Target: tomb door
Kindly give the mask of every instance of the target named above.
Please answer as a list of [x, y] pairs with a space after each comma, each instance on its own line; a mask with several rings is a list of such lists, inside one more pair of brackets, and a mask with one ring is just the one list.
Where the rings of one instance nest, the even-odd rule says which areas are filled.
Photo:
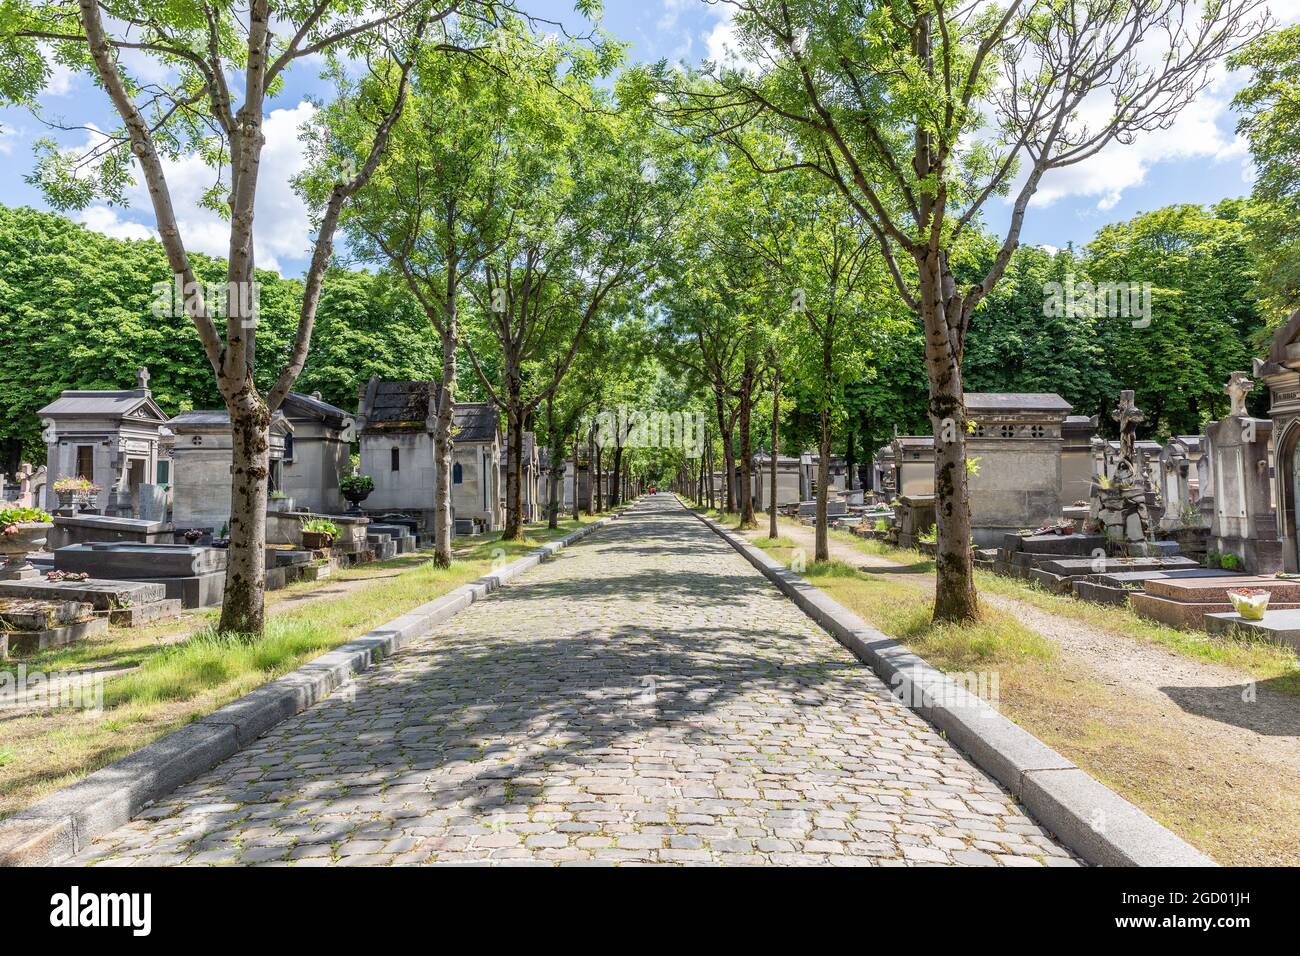
[[1297, 549], [1297, 566], [1300, 567], [1300, 534], [1297, 529], [1300, 529], [1300, 440], [1294, 444], [1288, 466], [1290, 473], [1291, 513], [1288, 523], [1293, 542]]

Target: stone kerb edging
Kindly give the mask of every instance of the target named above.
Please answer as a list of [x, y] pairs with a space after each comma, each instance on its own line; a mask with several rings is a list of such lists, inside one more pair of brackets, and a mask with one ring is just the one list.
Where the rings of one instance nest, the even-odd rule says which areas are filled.
[[244, 747], [282, 721], [305, 710], [385, 657], [392, 655], [511, 580], [623, 514], [625, 508], [544, 545], [505, 566], [426, 603], [260, 687], [187, 726], [157, 740], [114, 763], [0, 821], [0, 866], [56, 865], [68, 861], [95, 838], [126, 824], [141, 809], [194, 779]]
[[1067, 759], [942, 673], [756, 547], [688, 506], [687, 510], [719, 535], [813, 620], [870, 667], [902, 701], [944, 733], [947, 739], [967, 754], [975, 764], [1003, 785], [1039, 823], [1090, 864], [1110, 866], [1213, 866], [1217, 864]]

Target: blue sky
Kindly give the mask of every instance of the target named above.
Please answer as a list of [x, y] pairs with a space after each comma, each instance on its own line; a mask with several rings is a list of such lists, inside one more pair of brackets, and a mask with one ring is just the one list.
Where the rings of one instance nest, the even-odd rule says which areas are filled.
[[[1241, 79], [1221, 73], [1170, 130], [1150, 134], [1128, 146], [1113, 144], [1093, 161], [1048, 175], [1027, 218], [1022, 237], [1026, 243], [1060, 246], [1087, 243], [1101, 226], [1176, 202], [1209, 203], [1250, 192], [1250, 157], [1233, 130], [1235, 119], [1228, 104]], [[313, 65], [303, 62], [289, 75], [287, 87], [269, 111], [258, 214], [258, 262], [292, 276], [305, 268], [310, 236], [303, 207], [286, 182], [302, 165], [296, 129], [312, 112], [304, 97], [321, 88]], [[685, 59], [692, 62], [721, 55], [731, 34], [725, 6], [701, 0], [606, 0], [604, 27], [630, 44], [631, 60]], [[40, 194], [22, 180], [32, 165], [31, 143], [48, 132], [28, 112], [0, 109], [0, 203], [46, 208]], [[225, 224], [198, 206], [198, 199], [213, 177], [196, 159], [174, 163], [167, 172], [190, 248], [224, 255]], [[71, 125], [115, 126], [103, 95], [84, 77], [59, 74], [43, 100], [49, 112]], [[129, 208], [95, 206], [75, 216], [98, 232], [138, 239], [152, 234], [152, 215], [143, 190], [134, 190]], [[569, 0], [522, 0], [521, 5], [536, 15], [583, 28]], [[1300, 15], [1300, 0], [1271, 0], [1270, 7], [1278, 20], [1293, 23]], [[1009, 214], [1006, 204], [993, 202], [985, 219], [992, 229], [1004, 228]], [[87, 142], [90, 133], [59, 133], [56, 139], [70, 147]]]

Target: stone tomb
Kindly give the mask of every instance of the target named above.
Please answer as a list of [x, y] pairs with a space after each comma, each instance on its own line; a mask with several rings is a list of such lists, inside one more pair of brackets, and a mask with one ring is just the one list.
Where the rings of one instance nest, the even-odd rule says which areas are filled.
[[[167, 425], [173, 434], [173, 525], [178, 532], [194, 529], [208, 531], [217, 536], [228, 527], [231, 509], [232, 461], [232, 439], [229, 415], [226, 411], [190, 411], [173, 418]], [[270, 428], [270, 492], [281, 490], [283, 459], [288, 438], [292, 433], [292, 426], [280, 411], [273, 416]]]
[[[779, 508], [800, 502], [801, 478], [801, 465], [799, 457], [789, 456], [778, 456], [777, 461], [776, 492], [776, 503]], [[753, 457], [753, 479], [756, 507], [766, 510], [770, 502], [771, 486], [771, 457], [765, 452], [760, 452]]]
[[138, 370], [136, 389], [109, 391], [63, 391], [56, 400], [39, 411], [47, 447], [47, 482], [44, 507], [53, 512], [58, 504], [53, 485], [58, 478], [79, 476], [89, 479], [102, 489], [88, 507], [109, 515], [136, 516], [142, 513], [141, 496], [155, 496], [160, 482], [163, 431], [168, 419], [152, 398], [147, 369]]
[[1177, 628], [1203, 629], [1206, 614], [1233, 612], [1232, 605], [1226, 594], [1227, 590], [1240, 587], [1262, 588], [1271, 592], [1270, 609], [1300, 609], [1300, 582], [1250, 575], [1221, 575], [1189, 580], [1153, 580], [1146, 583], [1144, 593], [1130, 595], [1130, 604], [1138, 614]]
[[1110, 573], [1135, 572], [1158, 572], [1184, 570], [1202, 570], [1194, 560], [1179, 556], [1165, 557], [1107, 558], [1098, 555], [1090, 558], [1058, 558], [1039, 554], [1029, 560], [1029, 580], [1057, 593], [1074, 593], [1074, 585], [1081, 580]]
[[1199, 567], [1184, 567], [1167, 570], [1135, 570], [1094, 574], [1073, 581], [1073, 592], [1076, 598], [1097, 603], [1127, 606], [1130, 594], [1144, 591], [1146, 582], [1154, 580], [1183, 580], [1205, 578], [1220, 578], [1233, 575], [1229, 572]]
[[74, 601], [61, 601], [0, 599], [0, 659], [13, 654], [29, 654], [66, 644], [103, 633], [108, 627], [108, 619], [94, 616], [92, 604]]
[[77, 514], [71, 516], [55, 515], [53, 519], [54, 526], [47, 538], [47, 549], [53, 550], [73, 544], [99, 542], [126, 542], [142, 544], [157, 544], [172, 543], [174, 538], [173, 527], [170, 522], [156, 521], [100, 515]]
[[1207, 424], [1206, 431], [1213, 459], [1212, 469], [1215, 483], [1214, 510], [1210, 532], [1210, 547], [1222, 554], [1234, 554], [1248, 573], [1272, 573], [1283, 568], [1283, 546], [1278, 534], [1278, 522], [1273, 507], [1273, 484], [1270, 472], [1270, 458], [1273, 421], [1250, 417], [1245, 410], [1245, 397], [1255, 384], [1245, 373], [1234, 372], [1225, 389], [1233, 402], [1227, 418]]
[[1273, 489], [1273, 509], [1282, 567], [1291, 572], [1300, 571], [1300, 537], [1297, 533], [1297, 526], [1300, 521], [1300, 309], [1278, 329], [1272, 340], [1268, 357], [1255, 363], [1255, 376], [1266, 383], [1270, 397], [1269, 416], [1274, 425], [1273, 442], [1276, 477]]
[[131, 627], [177, 616], [181, 610], [181, 601], [167, 599], [165, 585], [158, 583], [92, 579], [84, 581], [58, 581], [39, 580], [24, 582], [0, 582], [0, 600], [29, 600], [53, 602], [71, 602], [89, 604], [98, 616], [105, 617], [115, 626]]
[[1064, 497], [1082, 497], [1084, 490], [1066, 489], [1062, 469], [1064, 444], [1063, 429], [1072, 407], [1055, 393], [967, 393], [964, 400], [973, 429], [966, 441], [968, 459], [976, 461], [976, 469], [969, 478], [972, 532], [977, 547], [997, 546], [1006, 534], [1025, 528], [1037, 528], [1059, 519]]
[[280, 488], [293, 502], [297, 509], [320, 514], [342, 513], [348, 507], [339, 488], [340, 477], [351, 473], [350, 449], [356, 433], [354, 416], [322, 400], [318, 392], [306, 395], [290, 391], [281, 408], [291, 427], [285, 439]]
[[1233, 611], [1225, 612], [1209, 612], [1204, 615], [1204, 627], [1210, 634], [1230, 636], [1245, 635], [1254, 639], [1287, 645], [1300, 654], [1300, 609], [1273, 610], [1273, 604], [1260, 621], [1248, 621]]
[[167, 599], [180, 600], [185, 609], [213, 606], [221, 603], [225, 584], [227, 553], [221, 549], [175, 544], [144, 545], [127, 543], [74, 544], [54, 551], [55, 570], [89, 574], [92, 578], [160, 583], [164, 586]]

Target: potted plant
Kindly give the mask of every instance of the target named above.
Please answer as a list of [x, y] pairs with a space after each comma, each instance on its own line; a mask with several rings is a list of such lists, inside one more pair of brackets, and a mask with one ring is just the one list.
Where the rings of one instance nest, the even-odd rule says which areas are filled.
[[357, 474], [351, 474], [340, 479], [340, 490], [344, 497], [350, 504], [349, 513], [359, 514], [361, 510], [360, 505], [373, 491], [375, 487], [373, 479], [369, 475]]
[[5, 559], [0, 565], [0, 579], [20, 579], [34, 575], [34, 569], [26, 559], [27, 552], [40, 549], [52, 527], [52, 516], [43, 510], [34, 508], [0, 508], [0, 555]]
[[269, 498], [270, 510], [277, 513], [289, 512], [293, 510], [294, 502], [285, 492], [278, 490], [271, 492]]
[[98, 494], [98, 488], [88, 479], [82, 476], [70, 477], [65, 476], [58, 479], [53, 483], [52, 487], [58, 499], [60, 508], [75, 512], [79, 505], [89, 497], [92, 489]]
[[197, 545], [206, 533], [202, 529], [191, 528], [182, 533], [187, 544], [192, 546]]
[[1262, 588], [1248, 587], [1241, 587], [1228, 590], [1227, 595], [1235, 610], [1244, 620], [1253, 621], [1262, 620], [1271, 598], [1271, 592]]
[[333, 522], [319, 518], [312, 518], [302, 522], [302, 530], [303, 548], [310, 550], [323, 550], [331, 548], [334, 541], [339, 535], [339, 529]]

